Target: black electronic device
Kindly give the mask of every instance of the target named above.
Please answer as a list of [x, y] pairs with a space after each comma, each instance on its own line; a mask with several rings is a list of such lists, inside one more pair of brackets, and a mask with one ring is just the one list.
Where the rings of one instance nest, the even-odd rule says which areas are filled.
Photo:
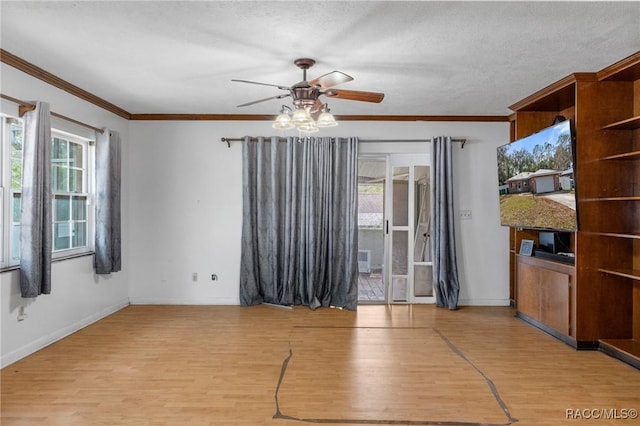
[[570, 253], [572, 252], [570, 244], [570, 234], [567, 232], [559, 232], [539, 231], [539, 241], [538, 245], [539, 249], [551, 254], [566, 253]]

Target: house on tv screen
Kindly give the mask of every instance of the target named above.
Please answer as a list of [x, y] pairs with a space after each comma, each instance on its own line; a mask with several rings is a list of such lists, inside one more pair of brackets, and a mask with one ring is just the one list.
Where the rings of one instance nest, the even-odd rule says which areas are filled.
[[507, 188], [507, 193], [513, 194], [520, 193], [531, 193], [536, 194], [553, 192], [573, 189], [573, 170], [569, 169], [562, 171], [547, 169], [540, 169], [534, 172], [521, 172], [506, 180]]

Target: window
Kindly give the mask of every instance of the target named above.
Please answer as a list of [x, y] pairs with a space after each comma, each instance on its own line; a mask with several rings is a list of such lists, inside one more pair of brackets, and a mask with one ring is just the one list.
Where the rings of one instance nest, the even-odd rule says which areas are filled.
[[83, 142], [59, 135], [54, 135], [52, 143], [52, 188], [54, 201], [53, 216], [53, 247], [54, 253], [59, 251], [86, 248], [89, 240], [89, 182], [87, 170], [88, 144]]
[[[93, 195], [93, 144], [86, 139], [52, 129], [51, 171], [53, 232], [53, 259], [92, 250], [93, 234], [93, 209], [90, 208]], [[2, 176], [2, 206], [1, 217], [12, 219], [2, 222], [1, 232], [3, 236], [2, 255], [2, 267], [13, 266], [19, 264], [20, 248], [20, 224], [23, 128], [21, 120], [7, 117], [2, 117], [2, 160], [0, 170], [8, 170]]]
[[0, 164], [0, 183], [2, 198], [2, 209], [0, 213], [2, 226], [0, 228], [3, 243], [0, 247], [0, 266], [16, 265], [19, 261], [20, 231], [20, 192], [22, 172], [22, 146], [23, 126], [20, 120], [7, 117], [0, 117], [2, 128], [1, 136], [2, 146], [0, 150], [2, 160]]

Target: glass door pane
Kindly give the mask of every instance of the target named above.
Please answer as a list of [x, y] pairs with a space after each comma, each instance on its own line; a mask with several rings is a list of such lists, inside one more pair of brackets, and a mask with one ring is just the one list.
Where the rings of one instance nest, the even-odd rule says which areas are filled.
[[392, 195], [392, 222], [393, 226], [408, 226], [409, 222], [409, 188], [408, 181], [409, 167], [393, 167], [392, 186], [393, 184]]
[[408, 231], [404, 230], [395, 230], [392, 234], [392, 272], [392, 294], [394, 302], [408, 302], [408, 293], [407, 289], [408, 283], [408, 266], [409, 262], [408, 255]]
[[391, 167], [391, 208], [392, 212], [391, 217], [391, 293], [392, 302], [408, 302], [410, 294], [408, 290], [409, 282], [409, 266], [410, 262], [409, 255], [409, 223], [410, 211], [409, 194], [410, 190], [409, 183], [409, 166]]
[[430, 171], [428, 166], [422, 165], [414, 165], [413, 175], [414, 189], [413, 193], [415, 210], [414, 221], [414, 228], [413, 267], [414, 271], [413, 278], [413, 293], [415, 302], [420, 298], [433, 296], [432, 258], [431, 253], [431, 220], [430, 185]]

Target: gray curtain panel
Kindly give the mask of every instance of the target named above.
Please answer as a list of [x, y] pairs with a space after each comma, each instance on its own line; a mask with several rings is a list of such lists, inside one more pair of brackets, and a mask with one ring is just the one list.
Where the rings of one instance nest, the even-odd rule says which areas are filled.
[[51, 136], [50, 113], [49, 104], [42, 102], [35, 102], [35, 110], [27, 112], [24, 117], [23, 162], [22, 174], [20, 252], [20, 284], [22, 297], [31, 298], [51, 292], [52, 219], [51, 162]]
[[459, 290], [455, 236], [455, 213], [453, 200], [452, 142], [450, 137], [437, 137], [432, 140], [432, 148], [431, 152], [432, 164], [431, 171], [432, 233], [433, 273], [436, 296], [436, 306], [457, 309]]
[[278, 138], [259, 138], [257, 142], [250, 142], [247, 138], [243, 143], [243, 216], [240, 297], [241, 305], [246, 306], [264, 303], [283, 305], [304, 305], [314, 309], [321, 306], [334, 306], [355, 310], [357, 306], [357, 138], [307, 138], [300, 142], [295, 138], [290, 138], [285, 142], [278, 142]]
[[117, 132], [104, 129], [103, 133], [98, 136], [95, 149], [96, 163], [96, 218], [94, 267], [96, 274], [108, 274], [121, 270], [121, 141]]

